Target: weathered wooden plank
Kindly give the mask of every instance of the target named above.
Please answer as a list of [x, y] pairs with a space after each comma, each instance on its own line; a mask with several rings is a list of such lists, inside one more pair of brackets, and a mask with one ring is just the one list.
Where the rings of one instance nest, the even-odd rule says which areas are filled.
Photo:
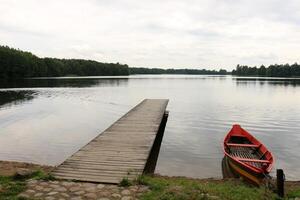
[[[102, 148], [98, 150], [99, 149], [93, 148], [87, 149], [87, 148], [81, 151], [84, 152], [88, 152], [95, 153], [93, 152], [98, 153], [99, 153], [99, 151], [103, 152], [103, 153], [107, 152], [111, 152], [117, 154], [133, 154], [137, 151], [133, 150], [121, 150], [123, 151], [117, 150], [117, 151], [113, 149], [102, 149]], [[144, 150], [140, 150], [140, 152], [138, 153], [143, 154], [147, 153], [148, 152]]]
[[[143, 164], [145, 163], [147, 159], [122, 159], [115, 158], [109, 159], [110, 158], [106, 159], [100, 160], [99, 159], [97, 160], [100, 164], [102, 162], [109, 162], [107, 161], [114, 162], [124, 162], [128, 160], [129, 160], [133, 163], [138, 164]], [[96, 159], [97, 158], [89, 157], [87, 159], [92, 160], [96, 160]], [[80, 159], [82, 160], [80, 161], [85, 161], [87, 160], [85, 159]], [[79, 158], [78, 160], [79, 162], [80, 160]], [[77, 156], [76, 158], [78, 158]]]
[[157, 99], [146, 99], [132, 109], [103, 132], [74, 154], [54, 170], [53, 173], [56, 178], [63, 179], [67, 179], [83, 181], [110, 183], [119, 183], [123, 177], [127, 177], [131, 179], [135, 178], [143, 172], [150, 152], [164, 114], [168, 101], [169, 100]]
[[76, 174], [83, 174], [85, 173], [90, 175], [94, 175], [99, 176], [97, 175], [108, 176], [117, 176], [124, 177], [128, 175], [140, 175], [142, 172], [142, 170], [138, 171], [139, 170], [120, 170], [116, 171], [110, 170], [95, 169], [77, 168], [66, 167], [62, 168], [62, 167], [55, 172], [57, 173], [70, 173], [70, 172], [75, 170], [76, 172]]
[[131, 161], [131, 162], [135, 161], [139, 162], [140, 161], [142, 162], [147, 159], [144, 157], [132, 157], [126, 156], [128, 157], [120, 156], [104, 156], [106, 155], [99, 156], [87, 155], [89, 154], [85, 155], [74, 155], [73, 158], [75, 158], [83, 160], [88, 159], [92, 159], [100, 161], [111, 161], [115, 160], [120, 161]]
[[64, 162], [65, 164], [70, 162], [77, 163], [86, 163], [91, 165], [92, 164], [98, 164], [112, 166], [122, 166], [127, 165], [125, 166], [140, 167], [140, 166], [144, 167], [144, 163], [142, 162], [130, 162], [122, 161], [115, 163], [117, 162], [111, 161], [103, 161], [87, 159], [81, 160], [82, 159], [71, 158], [73, 159], [69, 159]]
[[121, 165], [123, 166], [111, 166], [99, 164], [83, 164], [85, 163], [80, 164], [68, 163], [66, 164], [59, 169], [72, 168], [76, 168], [89, 169], [93, 169], [110, 170], [114, 171], [118, 170], [136, 171], [141, 171], [143, 170], [143, 166], [139, 167], [134, 166], [134, 167], [127, 166]]
[[131, 166], [129, 165], [136, 166], [142, 166], [143, 164], [143, 162], [139, 161], [138, 162], [134, 162], [131, 160], [122, 161], [115, 163], [117, 162], [106, 160], [92, 159], [88, 158], [84, 159], [73, 158], [73, 157], [69, 159], [64, 162], [65, 163], [71, 162], [75, 163], [79, 163], [78, 161], [80, 161], [80, 163], [86, 163], [93, 164], [93, 163], [98, 164], [99, 162], [99, 164], [116, 165], [122, 165]]
[[108, 177], [112, 177], [121, 178], [121, 179], [125, 177], [136, 176], [140, 174], [142, 173], [136, 174], [138, 173], [132, 173], [132, 174], [126, 171], [112, 172], [113, 171], [105, 172], [101, 172], [101, 170], [93, 170], [95, 171], [89, 170], [73, 169], [67, 170], [59, 169], [54, 172], [54, 175], [61, 174], [79, 176], [91, 176], [98, 177], [96, 176]]
[[89, 153], [88, 151], [86, 152], [79, 152], [81, 153], [76, 155], [78, 158], [85, 157], [87, 153], [88, 153], [90, 157], [93, 157], [100, 160], [102, 159], [111, 158], [125, 158], [126, 160], [131, 159], [139, 159], [144, 158], [148, 155], [144, 153], [145, 154], [115, 154], [111, 152], [107, 152], [107, 154], [99, 156], [99, 153]]
[[[65, 178], [63, 177], [68, 177], [68, 179], [73, 180], [77, 180], [86, 181], [87, 178], [89, 181], [90, 182], [106, 182], [106, 180], [112, 179], [118, 181], [116, 182], [111, 182], [114, 183], [118, 183], [125, 177], [129, 179], [133, 179], [137, 177], [136, 175], [132, 175], [122, 174], [119, 175], [99, 174], [81, 173], [70, 173], [69, 171], [67, 172], [58, 172], [56, 173], [56, 177], [63, 179]], [[100, 177], [100, 181], [99, 179]], [[109, 183], [108, 181], [107, 183]]]

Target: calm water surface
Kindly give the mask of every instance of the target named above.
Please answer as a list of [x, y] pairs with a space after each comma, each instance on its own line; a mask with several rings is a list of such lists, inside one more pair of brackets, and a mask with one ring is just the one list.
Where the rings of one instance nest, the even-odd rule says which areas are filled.
[[40, 164], [55, 165], [59, 164], [97, 135], [139, 102], [145, 98], [166, 98], [170, 99], [168, 107], [170, 113], [160, 153], [156, 172], [164, 175], [177, 176], [186, 176], [203, 178], [212, 177], [221, 177], [221, 161], [223, 156], [221, 143], [225, 135], [234, 123], [238, 123], [248, 130], [260, 140], [274, 153], [276, 161], [276, 168], [283, 168], [289, 180], [300, 180], [300, 79], [238, 78], [227, 76], [211, 76], [159, 75], [157, 76], [100, 77], [45, 79], [26, 80], [13, 82], [0, 82], [0, 160], [7, 160], [31, 162]]

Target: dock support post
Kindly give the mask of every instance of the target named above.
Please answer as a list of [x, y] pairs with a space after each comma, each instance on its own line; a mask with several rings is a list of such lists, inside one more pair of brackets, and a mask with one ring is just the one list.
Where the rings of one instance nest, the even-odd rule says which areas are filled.
[[284, 197], [284, 183], [285, 177], [284, 173], [282, 169], [277, 169], [276, 173], [277, 179], [277, 193], [279, 197]]
[[168, 110], [167, 112], [166, 110], [165, 112], [161, 122], [157, 135], [155, 139], [149, 156], [144, 169], [144, 174], [153, 174], [155, 170], [160, 149], [162, 140], [164, 134], [165, 128], [169, 114]]

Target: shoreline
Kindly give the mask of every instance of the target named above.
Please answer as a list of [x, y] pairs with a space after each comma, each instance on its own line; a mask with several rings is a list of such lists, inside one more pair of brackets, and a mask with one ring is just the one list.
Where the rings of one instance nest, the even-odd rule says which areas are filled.
[[[49, 173], [57, 167], [55, 166], [43, 165], [31, 163], [15, 161], [0, 161], [0, 176], [14, 176], [18, 171], [19, 170], [24, 170], [22, 169], [33, 171], [41, 170], [45, 172], [45, 173]], [[184, 179], [194, 181], [199, 181], [206, 182], [204, 181], [216, 182], [220, 182], [230, 180], [234, 180], [237, 178], [221, 178], [217, 177], [201, 178], [196, 178], [184, 176], [174, 176], [162, 175], [158, 173], [154, 173], [153, 176], [158, 177], [160, 177], [168, 179]], [[296, 184], [300, 186], [300, 180], [286, 180], [285, 183], [292, 184]]]
[[0, 161], [0, 176], [13, 176], [20, 170], [29, 170], [33, 171], [42, 170], [47, 173], [49, 173], [56, 167], [52, 166], [42, 165], [30, 163], [25, 162], [11, 161]]
[[[56, 168], [56, 166], [41, 165], [32, 163], [13, 161], [0, 161], [0, 176], [13, 176], [18, 173], [19, 170], [23, 170], [36, 171], [40, 170], [46, 173], [52, 174], [50, 172]], [[207, 182], [220, 183], [227, 181], [231, 181], [240, 180], [237, 178], [220, 178], [216, 177], [202, 178], [196, 178], [184, 176], [173, 176], [163, 175], [156, 173], [155, 173], [151, 176], [155, 177], [162, 178], [170, 180], [175, 179], [183, 179], [191, 181], [203, 182]], [[294, 186], [292, 185], [300, 186], [300, 180], [286, 180], [285, 183], [288, 186]]]
[[[227, 179], [213, 178], [205, 178], [203, 179], [179, 176], [174, 177], [164, 176], [157, 174], [139, 176], [135, 181], [129, 181], [126, 177], [118, 184], [107, 184], [56, 179], [51, 175], [51, 171], [56, 167], [22, 162], [0, 161], [0, 198], [9, 199], [43, 199], [47, 200], [62, 199], [79, 199], [140, 200], [154, 200], [159, 199], [172, 200], [176, 199], [189, 200], [203, 199], [226, 200], [240, 200], [244, 199], [263, 200], [267, 199], [274, 200], [280, 199], [273, 190], [262, 185], [258, 187], [251, 186], [240, 179], [225, 178]], [[295, 200], [299, 200], [300, 196], [300, 181], [286, 181], [285, 184], [286, 197], [283, 199]]]

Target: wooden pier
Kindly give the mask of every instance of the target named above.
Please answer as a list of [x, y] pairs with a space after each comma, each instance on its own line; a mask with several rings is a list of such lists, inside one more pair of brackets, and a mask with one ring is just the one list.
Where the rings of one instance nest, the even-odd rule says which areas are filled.
[[167, 118], [166, 109], [169, 100], [161, 99], [145, 99], [139, 104], [118, 120], [112, 125], [65, 161], [54, 170], [53, 174], [56, 178], [82, 181], [108, 183], [118, 184], [123, 178], [134, 179], [145, 172], [151, 171], [156, 163], [157, 157], [153, 159], [151, 152], [157, 153], [157, 149], [155, 150], [155, 146], [159, 145], [159, 148]]

